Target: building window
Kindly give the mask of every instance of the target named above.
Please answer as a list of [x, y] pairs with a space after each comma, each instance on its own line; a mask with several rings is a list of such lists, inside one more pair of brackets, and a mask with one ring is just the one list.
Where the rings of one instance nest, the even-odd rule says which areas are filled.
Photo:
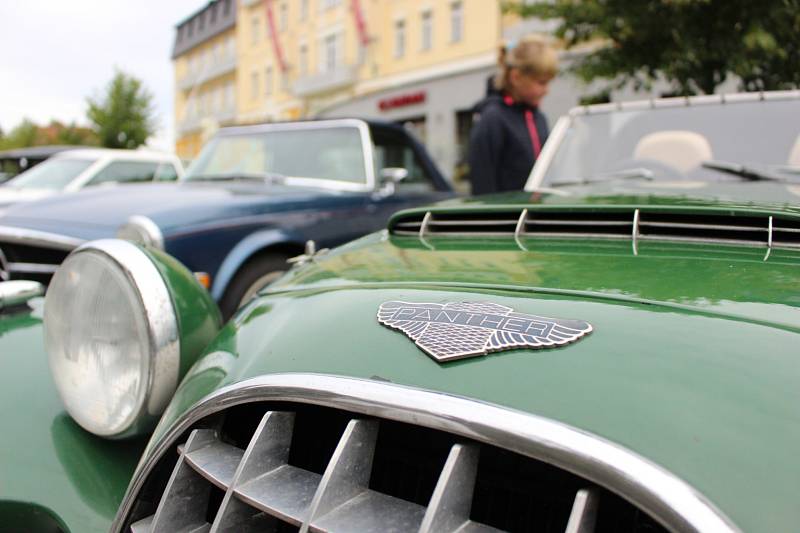
[[253, 71], [251, 75], [251, 99], [255, 100], [258, 98], [259, 90], [259, 77], [258, 72]]
[[289, 81], [290, 83], [289, 74], [289, 70], [285, 70], [281, 72], [281, 90], [285, 92], [289, 90]]
[[319, 0], [320, 4], [320, 8], [323, 10], [331, 9], [341, 4], [341, 0]]
[[251, 40], [252, 44], [256, 44], [258, 42], [260, 34], [260, 19], [254, 16], [251, 20]]
[[337, 38], [336, 34], [327, 35], [323, 40], [323, 54], [322, 71], [326, 72], [334, 70], [337, 65]]
[[280, 5], [279, 10], [279, 31], [286, 31], [288, 24], [288, 6], [285, 2]]
[[303, 21], [307, 20], [308, 16], [308, 0], [301, 0], [300, 9], [300, 20]]
[[463, 5], [461, 1], [451, 3], [451, 42], [460, 42], [463, 37]]
[[235, 107], [235, 101], [234, 84], [230, 81], [225, 87], [225, 102], [224, 106], [227, 111], [232, 111]]
[[224, 1], [223, 12], [226, 17], [230, 12], [231, 4], [231, 0], [226, 0]]
[[271, 96], [273, 92], [273, 70], [271, 66], [265, 69], [265, 96]]
[[422, 51], [427, 51], [432, 48], [433, 36], [433, 17], [431, 11], [426, 11], [421, 14], [421, 43], [420, 47]]
[[395, 58], [399, 58], [404, 56], [405, 52], [405, 44], [406, 40], [405, 33], [406, 27], [405, 20], [396, 20], [395, 23], [395, 39], [394, 54]]
[[227, 49], [226, 53], [229, 60], [234, 60], [236, 55], [235, 46], [235, 39], [232, 35], [227, 38]]
[[299, 48], [299, 72], [302, 77], [308, 74], [308, 46], [305, 44], [301, 44]]

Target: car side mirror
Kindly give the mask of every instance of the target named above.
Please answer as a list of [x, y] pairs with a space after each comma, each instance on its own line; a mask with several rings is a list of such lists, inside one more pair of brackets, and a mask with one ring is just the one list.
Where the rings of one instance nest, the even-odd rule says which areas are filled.
[[399, 167], [389, 167], [381, 169], [379, 176], [379, 185], [381, 194], [387, 196], [394, 194], [396, 189], [396, 185], [407, 178], [409, 174], [407, 169]]

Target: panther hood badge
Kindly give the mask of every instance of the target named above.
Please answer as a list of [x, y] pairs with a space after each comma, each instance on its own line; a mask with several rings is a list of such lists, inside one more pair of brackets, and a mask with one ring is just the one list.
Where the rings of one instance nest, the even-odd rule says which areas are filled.
[[385, 326], [402, 331], [421, 349], [437, 361], [442, 362], [486, 354], [492, 352], [521, 348], [535, 349], [561, 346], [577, 340], [592, 331], [592, 326], [585, 321], [551, 318], [514, 312], [513, 308], [489, 302], [414, 303], [399, 301], [388, 301], [380, 305], [377, 316], [378, 321]]

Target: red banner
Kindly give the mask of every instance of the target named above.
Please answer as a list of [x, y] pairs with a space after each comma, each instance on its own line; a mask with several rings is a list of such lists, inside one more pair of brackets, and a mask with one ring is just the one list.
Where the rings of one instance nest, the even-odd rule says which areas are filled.
[[362, 8], [359, 0], [352, 0], [351, 4], [351, 8], [353, 15], [356, 29], [361, 46], [366, 46], [369, 42], [369, 38]]
[[288, 66], [285, 60], [276, 29], [273, 7], [274, 0], [266, 0], [267, 22], [269, 31], [273, 46], [274, 54], [277, 60], [280, 69], [283, 73], [287, 70]]

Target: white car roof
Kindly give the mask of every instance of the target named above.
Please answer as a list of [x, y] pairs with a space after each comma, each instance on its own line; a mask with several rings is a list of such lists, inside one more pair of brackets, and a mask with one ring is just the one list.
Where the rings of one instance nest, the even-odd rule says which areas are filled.
[[106, 158], [149, 161], [164, 162], [174, 162], [178, 159], [174, 154], [149, 150], [130, 150], [118, 149], [96, 148], [76, 148], [54, 155], [53, 158], [88, 158], [95, 159]]

